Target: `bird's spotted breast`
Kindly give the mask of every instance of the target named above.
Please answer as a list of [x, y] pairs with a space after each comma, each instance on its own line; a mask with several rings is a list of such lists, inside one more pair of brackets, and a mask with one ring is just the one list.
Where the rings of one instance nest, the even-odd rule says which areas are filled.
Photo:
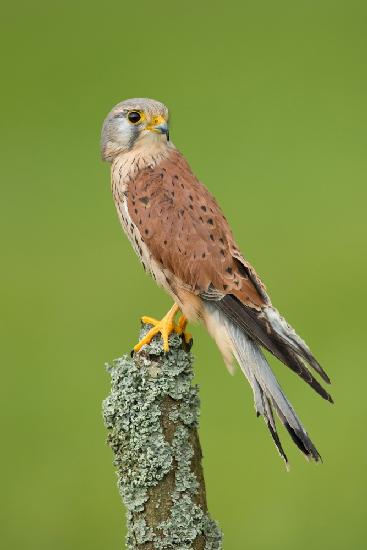
[[[121, 225], [133, 248], [141, 262], [145, 271], [149, 273], [156, 281], [159, 285], [163, 287], [171, 293], [170, 287], [167, 287], [167, 277], [162, 271], [161, 266], [157, 264], [145, 242], [145, 238], [149, 232], [146, 228], [142, 232], [140, 228], [142, 221], [134, 218], [138, 212], [136, 207], [138, 199], [131, 188], [131, 183], [134, 179], [135, 174], [139, 171], [139, 166], [144, 165], [144, 161], [139, 156], [135, 157], [118, 159], [114, 164], [112, 170], [112, 178], [111, 185], [113, 198]], [[150, 165], [154, 165], [154, 159], [149, 158]], [[134, 216], [130, 215], [132, 211]], [[142, 204], [145, 199], [143, 198]]]
[[129, 191], [127, 199], [129, 212], [152, 256], [165, 269], [176, 276], [183, 286], [198, 294], [210, 295], [215, 299], [228, 293], [234, 294], [245, 303], [257, 307], [264, 303], [263, 287], [252, 268], [240, 255], [225, 217], [213, 197], [194, 175], [186, 162], [178, 151], [172, 151], [169, 157], [153, 167], [148, 167], [137, 174], [129, 184]]

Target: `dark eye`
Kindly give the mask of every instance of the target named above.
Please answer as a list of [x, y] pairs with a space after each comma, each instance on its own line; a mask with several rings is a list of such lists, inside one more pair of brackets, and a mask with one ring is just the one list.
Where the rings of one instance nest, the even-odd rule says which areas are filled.
[[141, 120], [141, 116], [139, 112], [137, 111], [130, 111], [128, 115], [128, 119], [131, 123], [135, 124], [139, 122]]

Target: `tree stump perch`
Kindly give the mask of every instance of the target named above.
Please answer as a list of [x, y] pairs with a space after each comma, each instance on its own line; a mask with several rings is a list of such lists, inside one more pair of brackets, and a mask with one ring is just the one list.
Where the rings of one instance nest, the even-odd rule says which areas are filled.
[[[155, 337], [149, 346], [144, 347], [142, 351], [131, 358], [125, 356], [106, 366], [112, 378], [112, 391], [103, 404], [103, 416], [108, 432], [108, 443], [114, 452], [114, 464], [117, 470], [119, 490], [127, 510], [127, 525], [126, 548], [132, 550], [176, 549], [181, 550], [222, 550], [222, 535], [220, 529], [208, 514], [204, 479], [201, 462], [202, 454], [197, 430], [200, 405], [197, 386], [193, 386], [192, 355], [185, 347], [181, 337], [173, 333], [170, 337], [170, 351], [164, 354], [160, 336]], [[144, 324], [140, 336], [145, 335], [150, 326]]]

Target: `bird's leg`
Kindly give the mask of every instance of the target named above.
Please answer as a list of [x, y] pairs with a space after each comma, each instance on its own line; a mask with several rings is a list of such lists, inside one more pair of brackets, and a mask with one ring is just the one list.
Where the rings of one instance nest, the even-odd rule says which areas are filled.
[[186, 344], [190, 343], [192, 339], [192, 337], [191, 333], [186, 332], [186, 328], [188, 321], [188, 319], [183, 315], [181, 315], [178, 321], [176, 329], [177, 334], [182, 334]]
[[156, 334], [161, 333], [163, 340], [164, 345], [163, 348], [166, 353], [169, 349], [169, 335], [173, 332], [178, 332], [176, 324], [174, 320], [176, 314], [179, 310], [178, 304], [174, 304], [168, 312], [161, 320], [157, 320], [153, 318], [145, 316], [142, 317], [142, 322], [153, 325], [153, 327], [133, 348], [134, 352], [138, 352], [145, 345], [150, 343], [152, 339]]

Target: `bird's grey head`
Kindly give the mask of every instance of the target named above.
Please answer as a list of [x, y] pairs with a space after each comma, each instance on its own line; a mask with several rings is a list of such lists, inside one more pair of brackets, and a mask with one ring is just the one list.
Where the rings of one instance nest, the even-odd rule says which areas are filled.
[[107, 116], [103, 124], [101, 139], [101, 149], [102, 159], [111, 162], [114, 158], [118, 154], [142, 147], [148, 147], [153, 148], [157, 146], [161, 146], [169, 141], [168, 124], [168, 110], [165, 105], [158, 101], [146, 98], [135, 98], [126, 100], [117, 104]]

